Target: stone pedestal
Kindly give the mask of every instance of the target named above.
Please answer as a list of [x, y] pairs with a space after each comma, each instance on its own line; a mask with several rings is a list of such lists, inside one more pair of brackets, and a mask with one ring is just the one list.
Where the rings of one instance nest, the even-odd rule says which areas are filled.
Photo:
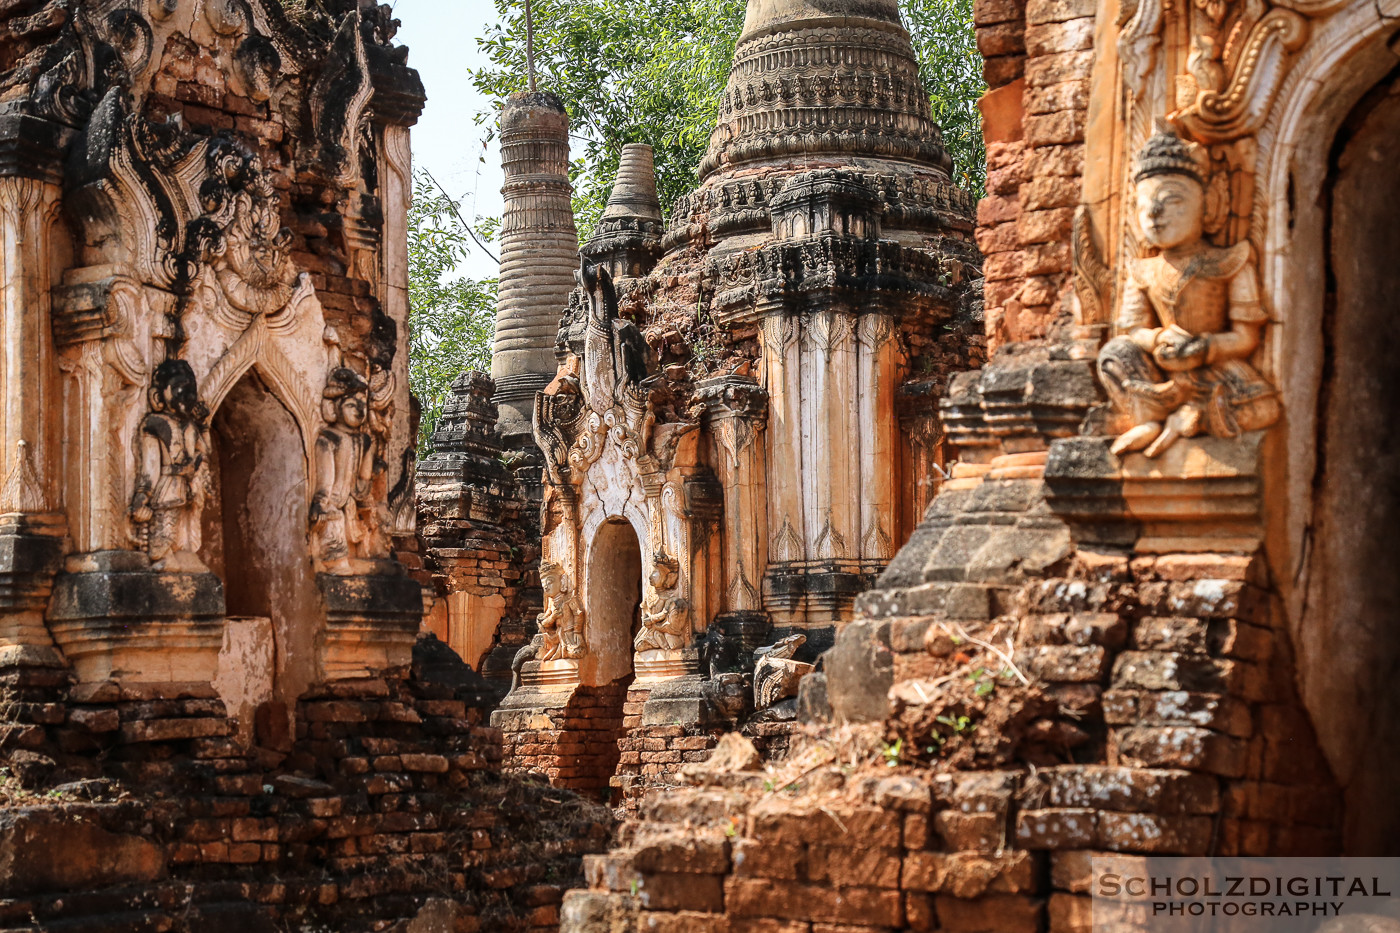
[[1069, 523], [1076, 541], [1132, 547], [1142, 553], [1205, 552], [1252, 553], [1260, 538], [1258, 458], [1263, 432], [1251, 432], [1237, 439], [1202, 437], [1178, 440], [1154, 460], [1135, 452], [1120, 459], [1109, 451], [1111, 438], [1069, 438], [1056, 441], [1050, 450], [1045, 476], [1049, 506]]
[[127, 551], [105, 551], [69, 558], [68, 571], [57, 576], [48, 613], [49, 629], [82, 684], [113, 680], [123, 684], [210, 683], [217, 674], [225, 620], [224, 588], [218, 577], [209, 572], [160, 572], [152, 570], [144, 554]]
[[654, 683], [698, 673], [700, 669], [700, 649], [693, 647], [675, 650], [653, 649], [637, 652], [634, 656], [635, 684]]
[[670, 725], [703, 725], [712, 723], [719, 719], [707, 695], [705, 678], [698, 674], [691, 674], [654, 683], [643, 706], [641, 726]]
[[326, 631], [321, 650], [321, 674], [325, 680], [341, 680], [371, 676], [381, 671], [408, 665], [422, 616], [422, 589], [416, 581], [401, 571], [361, 576], [317, 575], [317, 583], [326, 606]]

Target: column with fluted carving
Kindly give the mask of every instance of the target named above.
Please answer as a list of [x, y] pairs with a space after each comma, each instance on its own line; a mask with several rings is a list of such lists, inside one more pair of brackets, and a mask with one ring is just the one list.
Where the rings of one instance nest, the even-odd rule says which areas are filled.
[[45, 121], [19, 116], [0, 126], [0, 280], [0, 390], [0, 525], [0, 666], [27, 665], [53, 666], [61, 662], [43, 620], [55, 573], [60, 569], [65, 523], [60, 513], [56, 475], [59, 459], [58, 426], [61, 406], [55, 392], [50, 304], [52, 232], [59, 220], [60, 192], [57, 151], [45, 153], [34, 143], [47, 137], [57, 141], [58, 130]]
[[768, 393], [748, 376], [730, 375], [705, 380], [697, 386], [698, 396], [705, 401], [709, 426], [716, 441], [716, 470], [724, 499], [723, 546], [721, 611], [716, 620], [727, 633], [748, 642], [758, 642], [766, 633], [769, 621], [763, 610], [763, 576], [768, 558], [767, 456], [765, 434], [768, 418]]
[[530, 427], [535, 393], [551, 381], [556, 371], [554, 348], [560, 320], [573, 289], [578, 247], [568, 176], [569, 157], [568, 118], [562, 103], [552, 94], [540, 92], [513, 94], [506, 102], [501, 125], [501, 150], [505, 177], [499, 294], [491, 372], [500, 413], [500, 431], [509, 446], [532, 444]]

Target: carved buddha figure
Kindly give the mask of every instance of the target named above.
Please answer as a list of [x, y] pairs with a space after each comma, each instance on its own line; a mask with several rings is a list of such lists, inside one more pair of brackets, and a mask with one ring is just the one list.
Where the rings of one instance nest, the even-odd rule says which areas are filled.
[[139, 537], [156, 569], [205, 570], [195, 553], [201, 544], [200, 517], [204, 496], [204, 468], [206, 456], [205, 423], [208, 413], [199, 398], [195, 375], [186, 360], [165, 360], [155, 368], [149, 393], [149, 409], [139, 426], [136, 481], [129, 511]]
[[1138, 450], [1153, 458], [1179, 438], [1206, 434], [1227, 438], [1272, 425], [1280, 413], [1275, 390], [1246, 361], [1259, 345], [1268, 317], [1260, 301], [1255, 261], [1248, 241], [1223, 249], [1203, 241], [1204, 178], [1194, 149], [1167, 127], [1156, 131], [1139, 153], [1134, 172], [1138, 217], [1145, 239], [1158, 253], [1131, 263], [1116, 327], [1118, 334], [1103, 347], [1098, 358], [1099, 374], [1125, 429], [1111, 447], [1115, 455]]
[[639, 651], [654, 649], [677, 650], [687, 646], [691, 632], [687, 601], [678, 594], [679, 566], [676, 560], [663, 552], [659, 552], [654, 556], [652, 569], [649, 579], [652, 590], [643, 602], [641, 609], [641, 627], [634, 641], [634, 647]]
[[541, 562], [539, 573], [546, 607], [538, 616], [541, 641], [534, 655], [536, 661], [580, 658], [584, 653], [583, 628], [584, 612], [576, 594], [572, 593], [568, 576], [558, 564], [547, 560]]
[[364, 429], [368, 411], [367, 382], [346, 366], [332, 370], [323, 393], [323, 415], [327, 424], [320, 432], [315, 445], [315, 490], [309, 512], [313, 551], [319, 571], [333, 573], [351, 573], [350, 558], [367, 554], [373, 531], [362, 519], [362, 512], [373, 514], [371, 487], [375, 464], [373, 440]]

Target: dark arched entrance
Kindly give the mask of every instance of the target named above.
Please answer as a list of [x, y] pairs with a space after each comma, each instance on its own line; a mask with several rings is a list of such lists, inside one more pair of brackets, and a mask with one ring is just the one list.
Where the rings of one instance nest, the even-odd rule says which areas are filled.
[[589, 547], [585, 584], [587, 622], [586, 631], [592, 669], [581, 672], [585, 683], [603, 685], [633, 674], [633, 639], [640, 623], [640, 606], [642, 591], [642, 566], [640, 542], [630, 523], [619, 518], [604, 522], [597, 530]]
[[271, 620], [275, 653], [274, 697], [288, 706], [316, 679], [316, 619], [322, 618], [308, 546], [306, 461], [302, 436], [291, 413], [271, 393], [255, 372], [249, 372], [230, 390], [212, 419], [210, 438], [211, 492], [203, 513], [203, 558], [223, 580], [229, 617], [263, 617]]
[[1329, 172], [1328, 297], [1324, 327], [1324, 374], [1319, 406], [1311, 556], [1300, 633], [1306, 644], [1305, 694], [1318, 734], [1346, 800], [1345, 851], [1353, 855], [1400, 855], [1400, 802], [1394, 793], [1400, 769], [1400, 564], [1393, 536], [1400, 522], [1400, 365], [1400, 228], [1394, 220], [1400, 191], [1400, 77], [1397, 72], [1362, 101], [1339, 133]]

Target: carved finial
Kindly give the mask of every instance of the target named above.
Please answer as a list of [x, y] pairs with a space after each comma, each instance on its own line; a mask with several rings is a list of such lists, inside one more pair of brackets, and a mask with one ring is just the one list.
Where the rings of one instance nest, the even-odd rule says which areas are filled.
[[16, 451], [13, 465], [7, 476], [3, 487], [0, 491], [0, 512], [39, 512], [44, 510], [43, 492], [31, 460], [28, 443], [21, 438], [16, 445]]
[[679, 562], [664, 551], [658, 549], [653, 556], [653, 562], [654, 566], [665, 569], [668, 573], [675, 574], [679, 572]]

